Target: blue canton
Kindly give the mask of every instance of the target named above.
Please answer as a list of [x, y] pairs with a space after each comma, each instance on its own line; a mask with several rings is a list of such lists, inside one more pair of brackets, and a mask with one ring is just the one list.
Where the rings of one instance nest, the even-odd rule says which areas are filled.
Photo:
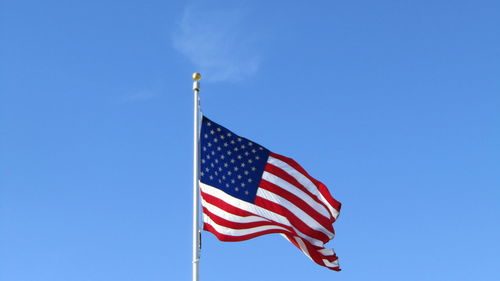
[[200, 146], [201, 150], [200, 157], [201, 164], [200, 175], [201, 182], [219, 189], [232, 196], [245, 201], [252, 203], [254, 202], [257, 191], [270, 151], [256, 143], [235, 134], [229, 130], [205, 117], [203, 117], [200, 138]]

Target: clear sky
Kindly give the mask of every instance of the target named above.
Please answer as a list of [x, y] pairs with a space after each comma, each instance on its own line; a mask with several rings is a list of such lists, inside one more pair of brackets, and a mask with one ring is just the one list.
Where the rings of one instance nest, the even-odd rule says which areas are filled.
[[326, 185], [343, 205], [332, 246], [337, 251], [343, 271], [338, 273], [316, 265], [279, 235], [268, 235], [250, 241], [234, 243], [218, 242], [211, 233], [204, 232], [200, 280], [300, 280], [419, 280], [500, 280], [500, 67], [500, 2], [492, 0], [434, 1], [129, 1], [68, 1], [0, 0], [0, 281], [136, 281], [191, 280], [192, 119], [191, 72], [202, 71], [202, 106], [205, 114], [226, 127], [279, 153], [292, 157]]

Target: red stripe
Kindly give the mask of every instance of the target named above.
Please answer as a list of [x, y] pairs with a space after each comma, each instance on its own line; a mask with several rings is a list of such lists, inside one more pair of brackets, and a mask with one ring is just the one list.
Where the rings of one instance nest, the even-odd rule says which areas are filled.
[[253, 213], [243, 210], [232, 205], [219, 198], [200, 191], [201, 195], [205, 201], [224, 210], [225, 211], [232, 214], [245, 217], [248, 216], [255, 216], [263, 218], [267, 220], [273, 224], [287, 229], [288, 231], [297, 235], [298, 235], [295, 231], [291, 226], [285, 225], [275, 221], [273, 221]]
[[207, 202], [220, 208], [229, 213], [240, 216], [256, 216], [256, 214], [243, 210], [232, 205], [219, 198], [203, 192], [204, 191], [200, 191], [201, 195], [202, 198]]
[[316, 202], [325, 208], [325, 209], [330, 215], [329, 222], [332, 223], [335, 221], [327, 206], [319, 198], [298, 182], [295, 178], [285, 171], [280, 168], [269, 163], [267, 163], [264, 170], [280, 178], [296, 187], [306, 194]]
[[214, 227], [207, 223], [204, 223], [203, 228], [205, 230], [210, 232], [216, 236], [220, 241], [232, 242], [243, 241], [267, 234], [276, 233], [287, 233], [286, 231], [278, 229], [273, 229], [269, 230], [261, 231], [254, 233], [241, 236], [233, 236], [224, 234], [217, 232], [217, 231]]
[[319, 213], [309, 205], [301, 199], [295, 195], [280, 187], [272, 183], [265, 180], [261, 180], [259, 187], [263, 189], [267, 190], [282, 197], [302, 210], [310, 216], [315, 220], [323, 227], [334, 234], [334, 230], [330, 220], [325, 217]]
[[[318, 251], [319, 249], [323, 249], [324, 248], [316, 247], [300, 237], [297, 237], [302, 240], [308, 251], [309, 255], [313, 261], [322, 266], [324, 266], [332, 270], [336, 271], [340, 271], [340, 267], [331, 267], [326, 265], [323, 261], [324, 258], [330, 262], [334, 262], [338, 259], [336, 255], [332, 256], [325, 256]], [[300, 246], [296, 241], [294, 236], [287, 234], [285, 234], [288, 238], [290, 242], [295, 245], [298, 249], [302, 251], [301, 247]]]
[[236, 222], [230, 221], [218, 216], [215, 214], [209, 211], [207, 208], [203, 207], [203, 213], [212, 219], [216, 224], [233, 229], [247, 229], [261, 226], [278, 225], [275, 223], [267, 221], [251, 222]]
[[321, 182], [310, 176], [296, 161], [291, 158], [290, 158], [277, 154], [270, 152], [270, 156], [281, 160], [285, 162], [294, 168], [314, 183], [318, 189], [325, 199], [329, 202], [332, 207], [338, 211], [340, 211], [341, 205], [341, 203], [334, 199], [332, 195], [330, 193], [325, 185]]
[[311, 237], [326, 243], [330, 240], [327, 235], [320, 231], [315, 230], [298, 218], [290, 211], [283, 206], [256, 195], [255, 199], [254, 204], [261, 207], [281, 215], [285, 217], [289, 220], [291, 224], [301, 232]]
[[340, 271], [340, 269], [338, 266], [332, 267], [328, 266], [324, 263], [323, 259], [325, 259], [330, 262], [334, 262], [338, 259], [335, 255], [333, 256], [326, 256], [322, 254], [310, 244], [299, 237], [302, 240], [306, 246], [311, 257], [314, 261], [320, 265], [326, 266], [328, 268], [336, 271]]

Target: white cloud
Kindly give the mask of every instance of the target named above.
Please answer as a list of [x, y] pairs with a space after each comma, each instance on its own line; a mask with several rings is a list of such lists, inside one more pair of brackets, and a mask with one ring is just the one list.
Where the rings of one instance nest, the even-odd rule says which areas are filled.
[[211, 81], [237, 81], [252, 75], [258, 70], [260, 57], [256, 54], [254, 36], [250, 35], [248, 31], [245, 31], [244, 21], [244, 12], [239, 8], [227, 8], [215, 10], [213, 8], [197, 5], [187, 7], [184, 12], [173, 37], [173, 43], [175, 48], [184, 55], [193, 63], [196, 68], [195, 70], [201, 72], [206, 80]]

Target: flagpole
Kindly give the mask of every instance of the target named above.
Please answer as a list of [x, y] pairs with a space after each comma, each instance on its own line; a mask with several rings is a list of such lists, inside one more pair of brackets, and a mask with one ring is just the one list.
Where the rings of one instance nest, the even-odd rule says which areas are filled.
[[194, 121], [193, 144], [193, 213], [192, 254], [192, 281], [199, 281], [199, 269], [200, 247], [200, 239], [199, 216], [199, 182], [198, 184], [199, 176], [199, 101], [200, 81], [201, 77], [200, 73], [194, 73], [192, 77], [193, 78], [194, 104]]

